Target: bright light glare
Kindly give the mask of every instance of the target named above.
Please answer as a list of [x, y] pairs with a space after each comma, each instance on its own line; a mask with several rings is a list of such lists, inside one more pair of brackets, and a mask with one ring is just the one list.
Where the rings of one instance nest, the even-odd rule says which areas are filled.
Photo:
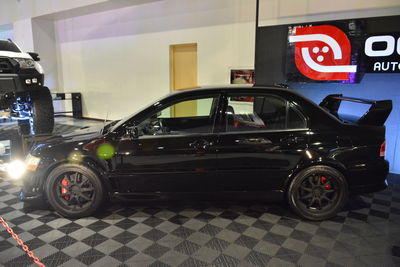
[[7, 165], [7, 172], [9, 176], [11, 178], [16, 180], [21, 178], [25, 172], [26, 168], [24, 161], [16, 160], [11, 162]]

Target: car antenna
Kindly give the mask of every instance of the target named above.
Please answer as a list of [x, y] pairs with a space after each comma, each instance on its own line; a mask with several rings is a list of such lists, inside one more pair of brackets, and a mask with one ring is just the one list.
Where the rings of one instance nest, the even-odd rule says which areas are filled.
[[107, 109], [106, 118], [105, 116], [104, 125], [105, 125], [108, 119], [109, 111], [109, 109]]

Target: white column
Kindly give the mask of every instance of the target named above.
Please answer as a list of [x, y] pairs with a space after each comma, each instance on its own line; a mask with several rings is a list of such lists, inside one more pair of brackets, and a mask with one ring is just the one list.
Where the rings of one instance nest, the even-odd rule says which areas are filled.
[[53, 20], [41, 19], [36, 18], [32, 19], [25, 19], [14, 22], [13, 27], [13, 41], [25, 52], [34, 52], [38, 53], [41, 59], [40, 63], [44, 69], [45, 73], [45, 78], [44, 85], [48, 87], [52, 90], [56, 89], [58, 86], [58, 78], [57, 63], [56, 44], [55, 33]]
[[25, 52], [32, 52], [34, 49], [33, 35], [32, 28], [32, 21], [29, 17], [28, 19], [25, 19], [19, 20], [13, 23], [13, 34], [14, 36], [13, 41], [17, 43], [20, 48]]
[[54, 21], [52, 20], [34, 18], [36, 19], [32, 19], [32, 27], [34, 48], [34, 52], [38, 53], [41, 59], [40, 63], [44, 69], [45, 73], [45, 80], [44, 84], [52, 90], [57, 89], [58, 85], [57, 55], [56, 52], [56, 41], [55, 34]]

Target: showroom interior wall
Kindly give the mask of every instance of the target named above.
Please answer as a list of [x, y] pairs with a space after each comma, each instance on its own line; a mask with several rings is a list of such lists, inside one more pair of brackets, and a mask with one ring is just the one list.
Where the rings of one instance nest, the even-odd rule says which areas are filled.
[[108, 118], [119, 118], [137, 110], [169, 92], [170, 88], [169, 51], [171, 44], [198, 43], [198, 85], [228, 84], [230, 67], [252, 67], [254, 63], [254, 19], [255, 1], [209, 1], [186, 1], [168, 0], [127, 8], [120, 9], [57, 21], [56, 25], [63, 85], [66, 90], [82, 90], [84, 97], [84, 115], [89, 117], [104, 118], [108, 112]]
[[[61, 1], [49, 0], [35, 0], [15, 1], [7, 0], [0, 3], [0, 23], [14, 23], [14, 35], [21, 45], [29, 47], [33, 43], [36, 51], [42, 54], [43, 62], [54, 54], [43, 48], [50, 47], [50, 51], [54, 51], [51, 42], [55, 42], [56, 54], [53, 61], [45, 66], [48, 81], [59, 86], [54, 86], [57, 91], [73, 92], [78, 91], [83, 95], [83, 111], [85, 117], [116, 119], [135, 111], [156, 98], [169, 92], [169, 48], [171, 44], [198, 43], [198, 85], [225, 84], [229, 82], [229, 68], [252, 67], [254, 63], [254, 32], [255, 0], [189, 0], [185, 1], [173, 0], [138, 0], [132, 1], [110, 0]], [[335, 1], [335, 5], [327, 1], [305, 0], [294, 1], [284, 0], [262, 0], [262, 8], [266, 10], [261, 19], [268, 24], [276, 24], [337, 18], [356, 17], [392, 14], [399, 11], [393, 8], [397, 4], [397, 0]], [[37, 20], [49, 20], [54, 22], [55, 39], [51, 29], [48, 33], [44, 30], [38, 34], [25, 34], [29, 27], [17, 27], [22, 22], [30, 19], [33, 21], [31, 27], [34, 31], [49, 28], [45, 25], [40, 27], [35, 26]], [[42, 33], [43, 38], [32, 38]], [[135, 6], [126, 7], [127, 3]]]
[[[169, 44], [198, 43], [198, 85], [229, 84], [229, 68], [252, 67], [254, 63], [254, 19], [255, 1], [243, 0], [221, 0], [217, 1], [207, 0], [191, 0], [182, 2], [178, 0], [165, 0], [137, 6], [124, 8], [60, 20], [56, 21], [56, 31], [58, 40], [61, 86], [64, 90], [73, 91], [79, 90], [83, 92], [84, 116], [98, 118], [119, 118], [142, 107], [148, 103], [169, 92]], [[307, 20], [311, 16], [321, 18], [335, 16], [335, 13], [325, 13], [330, 9], [324, 9], [323, 1], [289, 1], [267, 1], [267, 12], [262, 19], [270, 23], [281, 23], [290, 19]], [[359, 5], [349, 5], [347, 1], [338, 1], [338, 5], [329, 8], [339, 11], [336, 16], [349, 16], [360, 15], [360, 10], [365, 9], [362, 13], [374, 13], [377, 7], [381, 7], [385, 13], [393, 12], [388, 8], [397, 1], [386, 0], [384, 1], [357, 1]], [[351, 15], [346, 10], [346, 6], [355, 9]], [[312, 5], [312, 10], [305, 8]]]
[[13, 39], [13, 25], [11, 24], [6, 24], [4, 25], [0, 25], [0, 39]]
[[20, 20], [32, 18], [62, 12], [79, 8], [84, 8], [93, 5], [98, 5], [103, 4], [111, 0], [67, 0], [69, 1], [52, 0], [1, 0], [0, 7], [0, 25], [1, 25]]

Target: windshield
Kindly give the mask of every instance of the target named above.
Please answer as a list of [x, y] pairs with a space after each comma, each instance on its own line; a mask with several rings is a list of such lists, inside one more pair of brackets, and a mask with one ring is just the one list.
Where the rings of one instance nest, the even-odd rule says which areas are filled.
[[111, 129], [111, 132], [115, 131], [118, 128], [122, 125], [129, 121], [131, 118], [137, 114], [138, 114], [153, 106], [158, 106], [160, 102], [158, 101], [156, 101], [156, 102], [143, 108], [136, 112], [132, 114], [127, 116], [114, 125]]
[[19, 53], [21, 52], [15, 44], [9, 41], [0, 40], [0, 51], [16, 52]]
[[127, 116], [114, 125], [109, 131], [113, 132], [117, 129], [122, 125], [128, 122], [134, 116], [142, 112], [151, 107], [160, 105], [160, 101], [168, 97], [177, 93], [179, 92], [177, 91], [176, 91], [168, 94], [159, 99], [155, 102], [154, 103], [147, 106], [132, 114], [128, 116]]
[[112, 121], [106, 122], [102, 129], [101, 128], [101, 133], [104, 134], [108, 133], [109, 131], [112, 127], [114, 125], [119, 122], [119, 120], [116, 120]]

